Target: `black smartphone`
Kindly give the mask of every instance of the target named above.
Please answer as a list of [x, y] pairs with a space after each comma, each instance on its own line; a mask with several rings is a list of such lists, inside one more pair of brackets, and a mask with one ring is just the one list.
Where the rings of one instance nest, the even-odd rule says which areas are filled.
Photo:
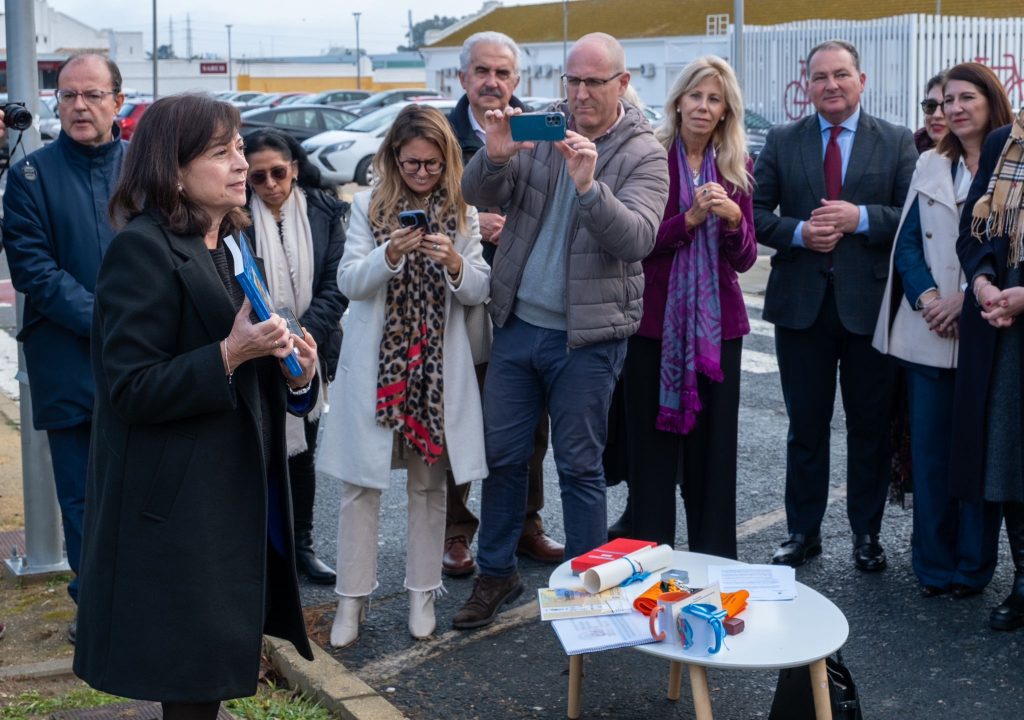
[[295, 335], [301, 339], [305, 339], [305, 334], [301, 326], [290, 309], [286, 307], [277, 309], [277, 314], [285, 320], [290, 334]]
[[559, 112], [537, 112], [533, 113], [524, 113], [510, 116], [509, 120], [512, 138], [517, 142], [530, 141], [553, 141], [564, 140], [566, 135], [565, 117]]
[[429, 232], [429, 227], [427, 215], [424, 210], [410, 210], [400, 212], [398, 217], [400, 226], [404, 228], [413, 227], [422, 228], [425, 232]]

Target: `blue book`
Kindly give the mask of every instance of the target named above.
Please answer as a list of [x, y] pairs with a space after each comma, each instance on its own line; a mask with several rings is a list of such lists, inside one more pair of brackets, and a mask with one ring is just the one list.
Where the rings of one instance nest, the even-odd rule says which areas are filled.
[[[279, 314], [275, 308], [266, 284], [244, 235], [240, 235], [239, 241], [230, 235], [224, 238], [224, 244], [231, 255], [235, 276], [260, 321], [265, 321], [273, 314]], [[303, 371], [297, 357], [297, 350], [282, 360], [293, 377], [300, 377]]]

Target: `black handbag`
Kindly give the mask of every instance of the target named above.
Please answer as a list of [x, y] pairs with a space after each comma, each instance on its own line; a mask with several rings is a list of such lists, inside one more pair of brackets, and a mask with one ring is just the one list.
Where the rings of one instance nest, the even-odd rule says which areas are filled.
[[[815, 714], [809, 667], [804, 666], [781, 670], [779, 676], [775, 694], [768, 720], [815, 720]], [[849, 669], [845, 665], [840, 651], [826, 658], [827, 677], [833, 720], [863, 720], [860, 701], [857, 689]]]

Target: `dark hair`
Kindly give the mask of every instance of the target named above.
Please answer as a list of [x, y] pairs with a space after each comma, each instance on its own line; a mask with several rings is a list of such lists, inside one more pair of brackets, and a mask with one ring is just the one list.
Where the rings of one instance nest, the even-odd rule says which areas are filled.
[[926, 83], [925, 94], [926, 95], [936, 86], [943, 86], [946, 79], [946, 71], [944, 70], [930, 78]]
[[272, 150], [281, 153], [286, 159], [297, 163], [298, 171], [297, 181], [300, 187], [308, 189], [325, 187], [321, 174], [318, 168], [309, 161], [307, 153], [293, 136], [275, 128], [264, 128], [254, 131], [245, 137], [245, 154], [247, 159], [254, 153], [266, 150]]
[[59, 64], [57, 71], [56, 82], [57, 87], [60, 88], [60, 77], [65, 68], [72, 64], [87, 58], [95, 58], [100, 60], [105, 63], [111, 77], [112, 89], [115, 94], [119, 94], [122, 90], [122, 75], [116, 63], [108, 57], [97, 53], [82, 52], [72, 55]]
[[837, 39], [832, 39], [820, 43], [812, 48], [809, 52], [806, 59], [806, 63], [808, 74], [810, 73], [810, 67], [813, 56], [820, 51], [827, 50], [844, 50], [850, 54], [853, 60], [857, 72], [861, 72], [859, 53], [854, 45], [846, 41]]
[[[109, 205], [109, 211], [115, 226], [120, 226], [148, 209], [156, 210], [166, 219], [171, 230], [181, 235], [206, 235], [213, 219], [180, 190], [179, 180], [181, 171], [209, 147], [229, 143], [240, 127], [240, 117], [237, 109], [229, 103], [215, 100], [204, 94], [183, 94], [165, 97], [154, 102], [140, 119], [124, 159], [121, 175]], [[220, 229], [222, 235], [249, 225], [248, 214], [241, 208], [235, 208], [224, 217]]]
[[[989, 117], [985, 132], [986, 136], [994, 129], [1013, 122], [1014, 114], [1009, 100], [999, 79], [989, 67], [975, 62], [957, 64], [946, 72], [943, 88], [952, 80], [965, 81], [977, 87], [988, 102]], [[948, 157], [954, 165], [959, 161], [963, 154], [963, 145], [951, 130], [942, 137], [936, 148], [937, 152]]]

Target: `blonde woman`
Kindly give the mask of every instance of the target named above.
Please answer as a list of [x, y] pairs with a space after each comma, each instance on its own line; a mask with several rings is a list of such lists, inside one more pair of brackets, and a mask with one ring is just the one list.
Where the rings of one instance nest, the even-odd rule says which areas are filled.
[[[450, 467], [457, 485], [487, 476], [480, 398], [465, 321], [465, 307], [482, 303], [488, 295], [489, 269], [482, 256], [476, 209], [465, 204], [460, 187], [462, 168], [459, 144], [440, 110], [412, 104], [400, 112], [373, 161], [378, 185], [355, 198], [344, 254], [338, 270], [338, 287], [350, 300], [349, 315], [317, 468], [342, 482], [336, 593], [340, 596], [330, 641], [337, 648], [356, 641], [369, 596], [377, 586], [376, 565], [381, 491], [388, 486], [393, 454], [403, 458], [408, 469], [408, 529], [405, 584], [410, 597], [409, 632], [420, 640], [435, 630], [434, 600], [442, 591], [441, 575], [445, 525], [445, 469]], [[399, 213], [418, 210], [426, 214], [428, 228], [402, 226]]]
[[655, 133], [668, 152], [670, 187], [668, 201], [653, 251], [643, 262], [645, 281], [643, 316], [637, 334], [630, 338], [623, 376], [633, 537], [674, 545], [676, 536], [675, 487], [681, 473], [690, 550], [736, 558], [735, 511], [737, 433], [742, 338], [750, 329], [736, 275], [752, 266], [757, 254], [752, 217], [751, 161], [747, 155], [740, 91], [733, 70], [721, 59], [709, 56], [696, 59], [683, 70], [670, 91], [663, 123]]

